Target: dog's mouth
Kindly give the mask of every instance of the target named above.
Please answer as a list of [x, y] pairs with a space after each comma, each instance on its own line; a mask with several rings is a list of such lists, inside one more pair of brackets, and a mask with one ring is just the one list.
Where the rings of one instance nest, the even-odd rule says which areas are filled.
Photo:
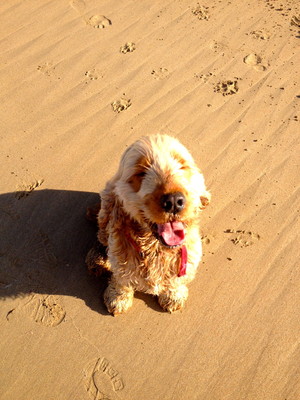
[[174, 248], [182, 245], [185, 239], [185, 231], [183, 223], [179, 221], [172, 221], [174, 222], [170, 222], [162, 224], [157, 224], [157, 232], [158, 238], [163, 245], [170, 248]]

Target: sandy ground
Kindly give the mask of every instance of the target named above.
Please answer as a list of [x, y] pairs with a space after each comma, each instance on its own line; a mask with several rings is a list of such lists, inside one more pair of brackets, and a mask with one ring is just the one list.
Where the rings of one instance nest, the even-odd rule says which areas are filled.
[[[299, 235], [299, 67], [299, 3], [295, 0], [208, 1], [201, 3], [186, 1], [7, 0], [0, 2], [0, 87], [1, 180], [0, 185], [1, 239], [0, 400], [117, 400], [300, 400]], [[119, 158], [126, 147], [139, 136], [156, 132], [167, 133], [180, 139], [190, 150], [204, 173], [213, 196], [212, 205], [203, 213], [201, 227], [205, 254], [196, 279], [190, 286], [190, 296], [184, 311], [171, 315], [161, 312], [154, 297], [137, 294], [131, 311], [117, 318], [107, 315], [101, 298], [106, 282], [87, 275], [84, 264], [85, 254], [94, 241], [95, 230], [84, 218], [85, 207], [97, 200], [97, 193], [116, 170]]]

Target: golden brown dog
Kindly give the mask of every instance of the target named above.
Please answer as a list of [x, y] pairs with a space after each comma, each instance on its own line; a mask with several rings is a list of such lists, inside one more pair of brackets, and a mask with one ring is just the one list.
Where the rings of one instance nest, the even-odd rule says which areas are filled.
[[141, 138], [131, 145], [123, 155], [117, 172], [101, 193], [101, 207], [97, 217], [99, 247], [107, 246], [107, 259], [95, 254], [95, 248], [87, 258], [89, 269], [93, 268], [93, 262], [111, 271], [112, 275], [108, 286], [104, 294], [104, 301], [109, 312], [115, 315], [125, 312], [131, 307], [135, 290], [158, 296], [159, 303], [164, 310], [172, 312], [182, 308], [188, 296], [187, 284], [193, 279], [202, 255], [202, 248], [199, 230], [199, 213], [209, 203], [210, 195], [206, 189], [203, 176], [186, 148], [175, 138], [165, 135], [155, 135]]

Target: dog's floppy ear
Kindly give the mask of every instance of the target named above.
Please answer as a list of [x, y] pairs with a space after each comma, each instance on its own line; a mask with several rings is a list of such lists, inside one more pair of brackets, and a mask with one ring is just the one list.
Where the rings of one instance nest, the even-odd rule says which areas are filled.
[[211, 194], [207, 191], [206, 191], [200, 196], [201, 206], [200, 204], [200, 209], [203, 209], [207, 207], [210, 203], [211, 198]]

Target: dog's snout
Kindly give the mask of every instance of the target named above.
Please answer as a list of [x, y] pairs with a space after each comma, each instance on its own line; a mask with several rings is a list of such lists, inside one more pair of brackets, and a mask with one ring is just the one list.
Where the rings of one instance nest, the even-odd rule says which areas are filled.
[[180, 192], [174, 192], [176, 193], [171, 193], [163, 195], [161, 198], [161, 205], [164, 211], [169, 213], [176, 214], [183, 210], [185, 206], [186, 200], [184, 195]]

